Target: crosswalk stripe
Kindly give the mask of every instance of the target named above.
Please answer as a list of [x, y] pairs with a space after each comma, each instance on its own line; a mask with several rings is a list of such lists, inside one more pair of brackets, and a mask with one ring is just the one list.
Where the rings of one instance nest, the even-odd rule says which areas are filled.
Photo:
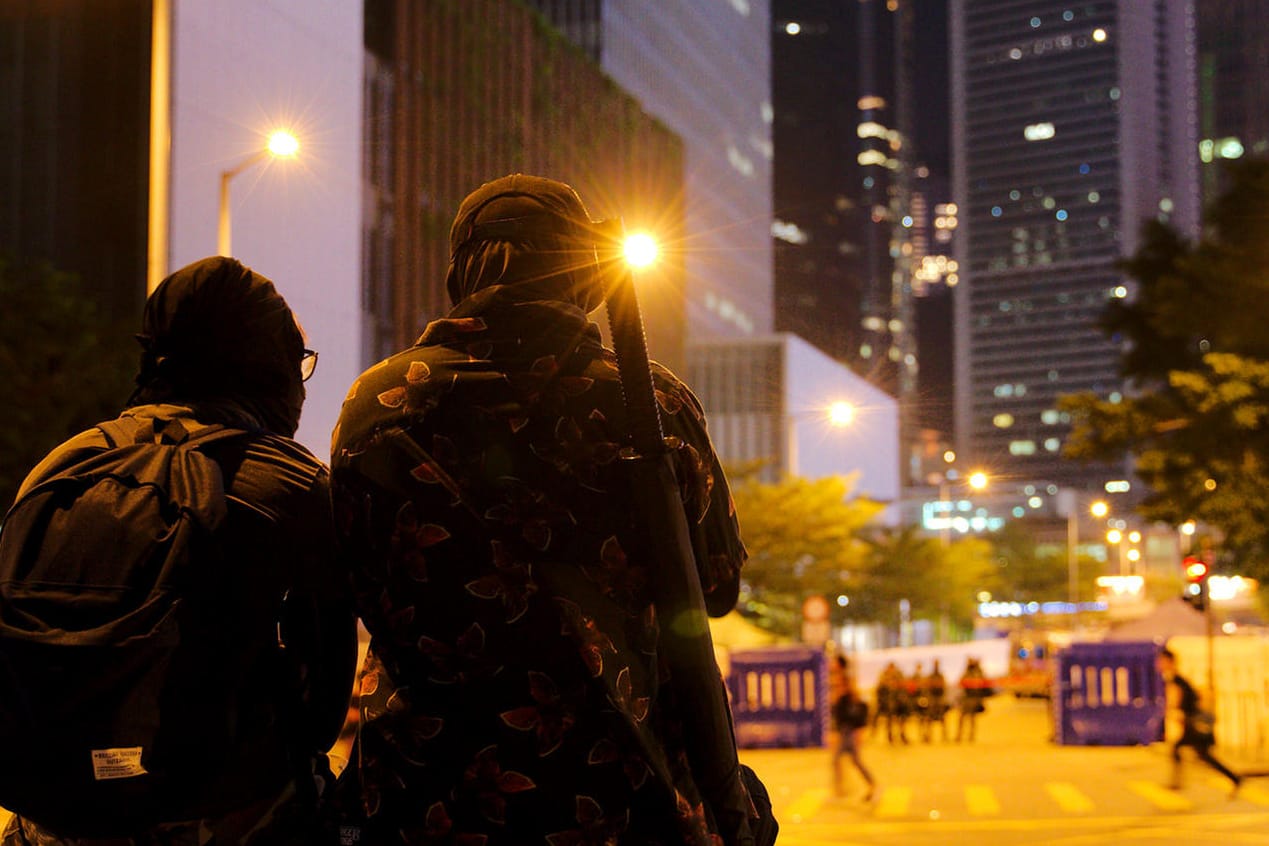
[[1045, 784], [1045, 788], [1049, 795], [1064, 812], [1076, 814], [1090, 813], [1096, 808], [1092, 800], [1074, 785], [1068, 782], [1051, 782]]
[[787, 817], [791, 822], [800, 822], [814, 816], [820, 809], [829, 796], [829, 790], [817, 788], [805, 791], [792, 803], [785, 809], [782, 815]]
[[1189, 810], [1193, 807], [1193, 803], [1176, 792], [1149, 781], [1129, 781], [1128, 788], [1161, 809], [1166, 810], [1180, 811]]
[[883, 790], [875, 812], [877, 817], [900, 817], [906, 815], [912, 799], [913, 791], [910, 787], [888, 787]]
[[1001, 807], [992, 788], [986, 785], [966, 785], [964, 789], [966, 802], [969, 813], [976, 816], [999, 815], [1001, 811]]

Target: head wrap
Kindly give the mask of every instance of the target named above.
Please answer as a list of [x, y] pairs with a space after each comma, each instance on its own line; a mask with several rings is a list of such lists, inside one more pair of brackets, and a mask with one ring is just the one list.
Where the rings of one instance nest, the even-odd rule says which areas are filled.
[[135, 393], [129, 404], [175, 401], [193, 403], [206, 400], [231, 400], [243, 406], [271, 432], [292, 436], [298, 424], [305, 393], [299, 367], [305, 346], [303, 336], [289, 307], [270, 280], [228, 257], [209, 257], [185, 266], [164, 280], [146, 301], [139, 340], [143, 348]]
[[596, 256], [596, 233], [591, 218], [576, 191], [568, 185], [548, 178], [515, 173], [484, 184], [465, 198], [456, 215], [450, 234], [450, 261], [446, 287], [454, 305], [482, 289], [497, 285], [514, 286], [523, 297], [569, 302], [590, 313], [603, 302], [604, 287]]

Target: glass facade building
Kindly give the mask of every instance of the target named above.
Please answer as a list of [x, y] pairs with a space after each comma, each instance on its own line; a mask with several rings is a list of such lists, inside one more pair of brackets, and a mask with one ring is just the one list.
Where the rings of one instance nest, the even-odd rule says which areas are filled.
[[746, 336], [770, 332], [773, 327], [771, 145], [769, 6], [767, 0], [720, 0], [708, 3], [648, 3], [641, 0], [528, 0], [558, 31], [592, 57], [616, 84], [635, 98], [646, 112], [683, 140], [684, 240], [668, 246], [681, 255], [685, 273], [686, 333], [690, 336]]
[[1132, 297], [1132, 284], [1117, 268], [1118, 259], [1132, 253], [1145, 219], [1158, 216], [1187, 233], [1196, 231], [1199, 212], [1196, 151], [1195, 18], [1190, 0], [1090, 0], [1078, 4], [1045, 0], [954, 0], [952, 5], [953, 151], [959, 221], [956, 247], [961, 281], [956, 291], [956, 430], [961, 453], [1009, 478], [1044, 479], [1075, 487], [1099, 487], [1113, 469], [1081, 465], [1060, 458], [1069, 422], [1057, 406], [1059, 395], [1090, 390], [1113, 402], [1125, 390], [1117, 371], [1119, 342], [1100, 331], [1096, 323], [1110, 297]]

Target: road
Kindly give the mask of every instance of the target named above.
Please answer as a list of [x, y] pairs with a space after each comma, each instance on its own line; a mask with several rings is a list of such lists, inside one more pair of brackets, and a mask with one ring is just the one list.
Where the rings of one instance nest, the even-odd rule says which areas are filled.
[[891, 746], [883, 739], [866, 741], [863, 758], [879, 782], [874, 802], [863, 802], [863, 781], [848, 767], [846, 797], [832, 795], [828, 750], [742, 750], [741, 760], [753, 767], [769, 788], [781, 827], [780, 846], [813, 846], [973, 844], [977, 846], [1091, 846], [1123, 842], [1135, 846], [1218, 843], [1269, 846], [1269, 779], [1251, 778], [1232, 800], [1228, 782], [1193, 760], [1187, 760], [1185, 786], [1177, 792], [1164, 787], [1171, 774], [1167, 747], [1161, 744], [1148, 747], [1075, 747], [1050, 744], [1046, 702], [997, 696], [988, 702], [988, 712], [980, 718], [976, 744], [941, 743], [936, 732], [932, 744], [916, 742], [914, 726], [908, 726], [912, 744]]
[[[916, 742], [914, 726], [908, 727], [913, 744], [892, 746], [876, 738], [865, 742], [864, 758], [880, 784], [875, 801], [864, 803], [862, 781], [848, 768], [846, 797], [832, 796], [827, 749], [742, 750], [742, 760], [754, 768], [768, 786], [781, 827], [779, 846], [938, 846], [957, 843], [978, 846], [1095, 846], [1120, 843], [1130, 846], [1269, 845], [1269, 778], [1249, 778], [1235, 799], [1230, 800], [1228, 783], [1194, 761], [1187, 761], [1187, 783], [1180, 792], [1165, 789], [1171, 767], [1166, 747], [1070, 747], [1051, 744], [1045, 702], [997, 696], [989, 701], [974, 744], [930, 743]], [[0, 826], [9, 816], [0, 810]]]

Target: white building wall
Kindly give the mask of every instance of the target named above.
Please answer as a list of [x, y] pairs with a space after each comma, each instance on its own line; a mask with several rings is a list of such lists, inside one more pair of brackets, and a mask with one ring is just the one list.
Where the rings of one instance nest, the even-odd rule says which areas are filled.
[[639, 100], [644, 109], [684, 140], [686, 244], [682, 244], [687, 288], [687, 332], [689, 340], [716, 335], [735, 337], [763, 335], [773, 330], [772, 177], [769, 4], [768, 0], [711, 0], [707, 2], [648, 3], [641, 0], [607, 0], [603, 6], [602, 67], [620, 86]]
[[329, 437], [347, 388], [361, 370], [359, 340], [362, 77], [363, 73], [362, 3], [343, 0], [178, 0], [173, 4], [169, 269], [216, 253], [220, 174], [260, 149], [268, 133], [279, 126], [292, 129], [302, 145], [295, 161], [265, 161], [242, 172], [231, 183], [233, 256], [274, 281], [307, 330], [310, 346], [320, 352], [319, 367], [310, 382], [298, 439], [324, 460], [329, 455]]
[[[780, 336], [785, 344], [785, 398], [790, 436], [796, 443], [796, 473], [809, 479], [858, 472], [854, 493], [883, 502], [897, 502], [900, 496], [900, 440], [898, 403], [895, 399], [797, 336], [786, 334]], [[826, 412], [831, 403], [848, 402], [855, 410], [854, 420], [843, 427], [828, 423]]]

